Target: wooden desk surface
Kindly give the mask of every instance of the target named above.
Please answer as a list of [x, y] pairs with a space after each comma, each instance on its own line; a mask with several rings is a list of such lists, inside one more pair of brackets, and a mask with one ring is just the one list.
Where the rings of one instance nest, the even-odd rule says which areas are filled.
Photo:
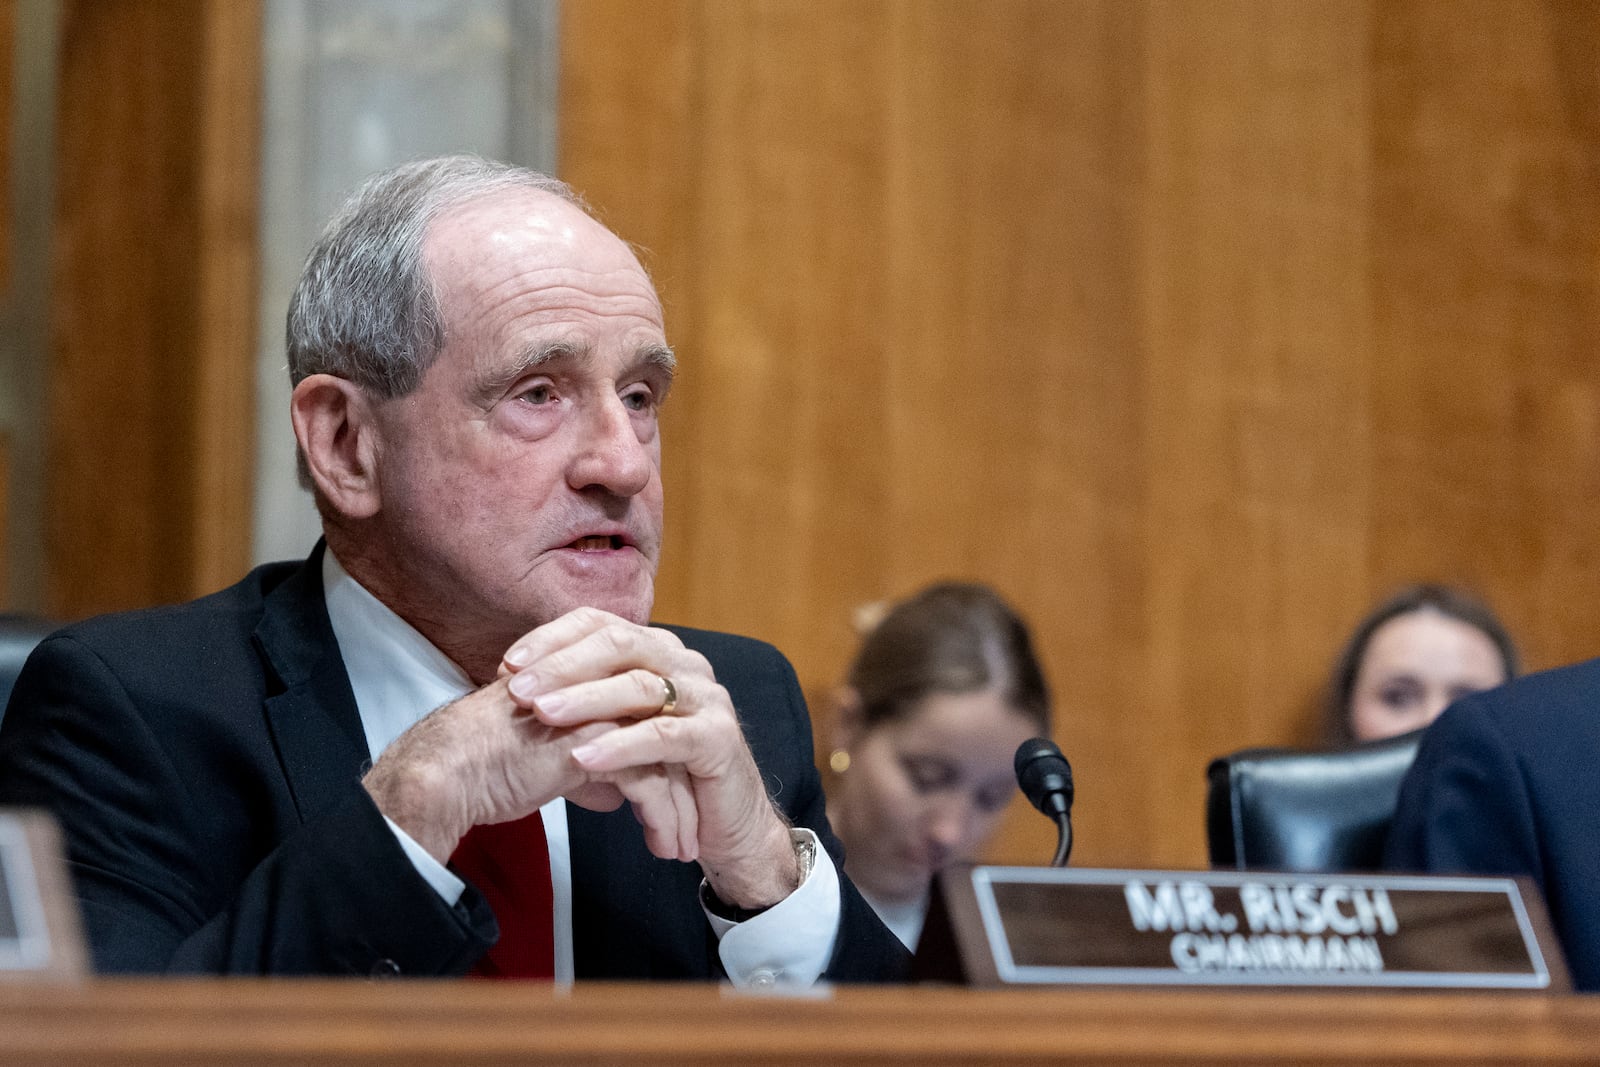
[[566, 992], [535, 984], [431, 981], [104, 980], [75, 985], [0, 984], [0, 1062], [10, 1067], [74, 1064], [381, 1065], [557, 1063], [721, 1064], [1022, 1063], [1068, 1060], [1082, 1064], [1600, 1064], [1600, 997], [1485, 994], [1058, 990], [973, 991], [946, 987], [842, 988], [806, 998], [743, 994], [708, 985], [584, 985]]

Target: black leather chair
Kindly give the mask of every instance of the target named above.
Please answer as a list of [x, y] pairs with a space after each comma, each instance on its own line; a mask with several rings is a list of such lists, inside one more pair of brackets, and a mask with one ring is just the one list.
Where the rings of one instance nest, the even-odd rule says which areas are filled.
[[1210, 856], [1213, 868], [1264, 869], [1302, 872], [1372, 871], [1380, 869], [1387, 832], [1394, 816], [1400, 783], [1415, 758], [1421, 730], [1395, 738], [1336, 750], [1309, 751], [1274, 748], [1249, 749], [1218, 758], [1208, 767], [1207, 828]]
[[30, 653], [45, 637], [59, 628], [60, 623], [36, 616], [21, 614], [0, 614], [0, 717], [2, 717], [16, 679]]

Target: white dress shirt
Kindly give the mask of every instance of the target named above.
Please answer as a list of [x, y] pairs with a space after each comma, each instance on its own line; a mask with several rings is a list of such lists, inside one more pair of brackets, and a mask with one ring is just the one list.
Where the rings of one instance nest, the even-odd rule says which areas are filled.
[[927, 892], [911, 902], [892, 902], [875, 897], [858, 883], [858, 889], [877, 914], [880, 919], [896, 936], [908, 950], [915, 952], [929, 907], [930, 897]]
[[[462, 670], [423, 636], [353, 579], [328, 550], [323, 557], [323, 582], [329, 618], [347, 670], [370, 753], [374, 760], [399, 736], [428, 713], [477, 689]], [[820, 976], [833, 952], [841, 911], [838, 877], [830, 856], [813, 838], [815, 857], [809, 876], [789, 897], [751, 919], [736, 924], [706, 912], [707, 919], [719, 940], [719, 957], [734, 985], [810, 984]], [[571, 865], [565, 801], [559, 797], [540, 808], [548, 841], [554, 901], [554, 972], [557, 983], [570, 984], [574, 979]], [[388, 824], [419, 873], [448, 904], [455, 905], [465, 884], [392, 822]]]

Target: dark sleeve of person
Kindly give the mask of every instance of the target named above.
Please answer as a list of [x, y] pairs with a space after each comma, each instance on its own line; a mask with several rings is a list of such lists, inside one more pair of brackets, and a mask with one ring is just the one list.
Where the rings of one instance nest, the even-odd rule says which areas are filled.
[[1385, 867], [1397, 871], [1530, 876], [1542, 885], [1543, 870], [1526, 783], [1498, 723], [1485, 712], [1483, 701], [1470, 699], [1453, 706], [1424, 734], [1414, 763], [1402, 785], [1396, 815], [1386, 845]]
[[762, 768], [770, 795], [793, 824], [813, 830], [830, 855], [839, 874], [841, 897], [840, 927], [830, 963], [821, 978], [839, 983], [907, 981], [910, 975], [911, 955], [886, 927], [845, 874], [844, 850], [827, 821], [825, 799], [815, 762], [811, 724], [804, 697], [791, 665], [775, 648], [760, 646], [767, 652], [762, 668], [771, 672], [783, 706], [765, 709], [758, 715], [740, 706], [740, 721]]
[[99, 971], [304, 975], [462, 974], [495, 938], [493, 916], [471, 888], [456, 909], [447, 906], [416, 872], [356, 778], [331, 784], [325, 804], [303, 814], [285, 786], [268, 730], [259, 725], [261, 704], [216, 715], [197, 714], [191, 699], [178, 692], [136, 699], [105, 659], [73, 636], [57, 636], [37, 648], [20, 676], [0, 730], [0, 804], [45, 808], [59, 820], [95, 966]]
[[1402, 787], [1396, 818], [1387, 845], [1385, 866], [1392, 870], [1442, 874], [1511, 875], [1529, 877], [1543, 895], [1577, 990], [1600, 991], [1600, 899], [1593, 890], [1600, 882], [1600, 838], [1595, 831], [1600, 805], [1600, 722], [1595, 703], [1600, 661], [1524, 678], [1504, 688], [1470, 697], [1449, 708], [1425, 733], [1415, 762]]

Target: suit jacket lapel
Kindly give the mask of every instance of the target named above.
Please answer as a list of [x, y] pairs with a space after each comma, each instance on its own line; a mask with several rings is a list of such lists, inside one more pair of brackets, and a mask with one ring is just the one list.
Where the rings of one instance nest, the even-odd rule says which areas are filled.
[[269, 684], [264, 711], [301, 821], [340, 799], [355, 784], [371, 761], [347, 673], [327, 615], [321, 576], [323, 545], [320, 541], [303, 566], [264, 598], [262, 618], [252, 638], [276, 685]]

